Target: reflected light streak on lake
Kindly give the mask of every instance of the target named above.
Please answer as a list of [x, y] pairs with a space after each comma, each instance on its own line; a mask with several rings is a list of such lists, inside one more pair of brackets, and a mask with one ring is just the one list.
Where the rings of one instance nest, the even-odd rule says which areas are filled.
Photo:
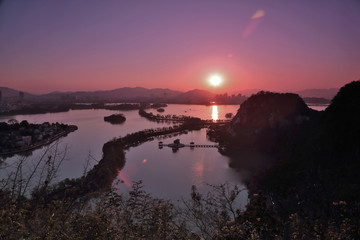
[[204, 157], [202, 156], [201, 158], [197, 159], [194, 160], [197, 161], [193, 163], [191, 167], [192, 171], [192, 178], [193, 185], [197, 185], [198, 186], [202, 184], [203, 184], [204, 166]]
[[128, 187], [133, 188], [133, 184], [132, 186], [131, 181], [128, 175], [120, 170], [121, 169], [117, 168], [118, 175], [122, 182], [125, 183]]
[[211, 113], [212, 119], [213, 121], [217, 121], [219, 118], [218, 110], [218, 106], [214, 105], [212, 107], [212, 115]]

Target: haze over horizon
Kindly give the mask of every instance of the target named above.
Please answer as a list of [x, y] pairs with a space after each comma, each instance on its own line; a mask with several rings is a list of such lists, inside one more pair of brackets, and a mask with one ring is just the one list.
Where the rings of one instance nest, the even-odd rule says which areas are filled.
[[[313, 88], [338, 88], [347, 83], [360, 78], [360, 70], [358, 64], [360, 60], [360, 2], [355, 0], [335, 1], [242, 1], [139, 1], [135, 2], [117, 1], [72, 1], [20, 0], [14, 1], [6, 0], [0, 2], [0, 85], [33, 93], [46, 93], [54, 91], [89, 91], [114, 89], [124, 87], [166, 88], [183, 91], [202, 89], [217, 93], [232, 92], [248, 89], [262, 89], [274, 91], [292, 91]], [[207, 81], [212, 74], [218, 74], [223, 80], [222, 84], [211, 86]]]

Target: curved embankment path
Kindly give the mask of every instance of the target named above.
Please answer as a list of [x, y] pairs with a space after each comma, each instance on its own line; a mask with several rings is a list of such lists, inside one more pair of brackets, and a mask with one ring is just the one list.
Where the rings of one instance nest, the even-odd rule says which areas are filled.
[[187, 131], [198, 130], [206, 126], [204, 124], [191, 122], [186, 122], [181, 125], [177, 126], [159, 129], [148, 129], [133, 133], [121, 138], [115, 139], [104, 144], [103, 147], [103, 157], [85, 176], [75, 179], [66, 179], [61, 182], [49, 193], [47, 193], [47, 198], [50, 200], [65, 198], [75, 199], [90, 193], [94, 193], [100, 191], [105, 191], [110, 189], [114, 180], [117, 176], [119, 171], [125, 166], [125, 154], [124, 150], [137, 146], [147, 141], [155, 139], [154, 137], [167, 135], [177, 133], [178, 135]]

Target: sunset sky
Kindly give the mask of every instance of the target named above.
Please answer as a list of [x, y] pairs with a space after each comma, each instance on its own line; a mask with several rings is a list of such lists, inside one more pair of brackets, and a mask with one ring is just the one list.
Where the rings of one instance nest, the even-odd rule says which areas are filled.
[[[310, 88], [325, 88], [340, 87], [350, 81], [360, 79], [360, 1], [356, 0], [265, 0], [261, 1], [229, 0], [142, 0], [127, 1], [123, 0], [104, 1], [96, 0], [0, 0], [0, 85], [34, 93], [45, 93], [54, 91], [101, 90], [125, 87], [167, 88], [184, 91], [198, 88], [220, 93], [224, 92], [235, 93], [239, 90], [250, 89], [262, 89], [276, 91], [291, 91]], [[222, 78], [224, 82], [216, 87], [208, 83], [208, 78], [214, 74]]]

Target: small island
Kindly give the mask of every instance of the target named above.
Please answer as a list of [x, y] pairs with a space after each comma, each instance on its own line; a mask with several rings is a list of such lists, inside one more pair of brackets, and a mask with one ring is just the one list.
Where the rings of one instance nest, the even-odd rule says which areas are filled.
[[231, 113], [226, 113], [225, 115], [225, 119], [226, 117], [228, 119], [233, 117], [233, 114]]
[[104, 121], [109, 122], [112, 124], [120, 124], [126, 121], [126, 119], [124, 115], [122, 114], [112, 114], [112, 115], [104, 117]]
[[153, 105], [152, 103], [150, 107], [153, 108], [157, 109], [160, 108], [164, 108], [168, 106], [167, 104], [163, 103], [153, 103]]

